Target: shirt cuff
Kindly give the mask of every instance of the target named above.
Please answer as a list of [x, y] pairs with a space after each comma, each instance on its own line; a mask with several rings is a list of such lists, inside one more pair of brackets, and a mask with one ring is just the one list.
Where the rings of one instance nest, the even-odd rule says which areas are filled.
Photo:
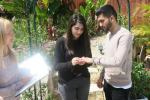
[[92, 58], [92, 59], [94, 65], [101, 64], [100, 62], [101, 58], [102, 57], [98, 58]]

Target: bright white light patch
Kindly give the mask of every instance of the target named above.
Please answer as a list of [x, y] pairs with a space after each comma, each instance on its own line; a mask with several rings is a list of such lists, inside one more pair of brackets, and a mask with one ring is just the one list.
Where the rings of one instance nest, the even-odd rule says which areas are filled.
[[24, 75], [25, 74], [30, 76], [31, 75], [32, 76], [37, 75], [38, 76], [45, 75], [47, 73], [48, 75], [50, 68], [45, 62], [43, 58], [40, 54], [37, 54], [28, 59], [24, 61], [20, 64], [19, 65], [19, 69], [20, 69], [22, 74]]
[[31, 78], [27, 84], [16, 93], [16, 96], [23, 92], [23, 91], [27, 89], [40, 80], [47, 75], [48, 75], [50, 70], [51, 70], [50, 68], [45, 62], [42, 56], [38, 53], [38, 54], [35, 55], [19, 64], [19, 67], [21, 74], [26, 76], [31, 77]]

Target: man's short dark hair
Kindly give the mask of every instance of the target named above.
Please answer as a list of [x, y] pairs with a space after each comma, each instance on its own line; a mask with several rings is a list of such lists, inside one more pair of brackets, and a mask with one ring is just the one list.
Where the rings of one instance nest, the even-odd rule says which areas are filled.
[[106, 5], [105, 5], [100, 8], [96, 10], [96, 16], [98, 16], [102, 14], [106, 17], [109, 17], [113, 15], [117, 21], [117, 14], [113, 6], [108, 4]]

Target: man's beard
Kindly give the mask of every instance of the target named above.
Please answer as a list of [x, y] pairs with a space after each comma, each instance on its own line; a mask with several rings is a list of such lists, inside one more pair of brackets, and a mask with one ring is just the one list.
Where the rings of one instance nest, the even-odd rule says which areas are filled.
[[109, 32], [112, 25], [112, 24], [109, 20], [109, 22], [106, 27], [101, 27], [101, 29], [104, 33], [108, 33]]

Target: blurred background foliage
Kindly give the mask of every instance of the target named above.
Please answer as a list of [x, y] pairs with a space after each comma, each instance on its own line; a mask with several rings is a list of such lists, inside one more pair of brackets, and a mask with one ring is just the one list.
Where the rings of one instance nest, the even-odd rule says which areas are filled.
[[[140, 47], [144, 45], [145, 45], [147, 49], [145, 50], [147, 50], [147, 54], [150, 54], [150, 8], [149, 4], [142, 4], [138, 6], [136, 10], [135, 8], [135, 12], [133, 16], [141, 12], [143, 12], [143, 18], [138, 21], [140, 22], [137, 24], [133, 25], [132, 31], [135, 37], [135, 46]], [[138, 19], [135, 19], [135, 20], [139, 20]], [[133, 19], [135, 18], [133, 17]]]
[[[16, 37], [14, 44], [14, 48], [15, 48], [18, 54], [17, 53], [20, 62], [21, 61], [30, 55], [32, 49], [32, 53], [41, 52], [45, 54], [46, 55], [50, 56], [49, 58], [53, 59], [54, 53], [54, 48], [55, 40], [66, 32], [68, 24], [68, 20], [73, 13], [81, 13], [85, 18], [86, 19], [90, 37], [98, 36], [99, 35], [103, 35], [103, 33], [97, 31], [97, 24], [95, 20], [95, 10], [103, 5], [108, 3], [108, 2], [112, 0], [85, 0], [77, 9], [73, 9], [74, 5], [75, 5], [74, 0], [0, 0], [0, 7], [2, 10], [7, 15], [2, 14], [1, 16], [6, 17], [10, 19], [12, 19], [14, 26], [14, 30]], [[133, 22], [131, 23], [132, 25], [131, 32], [133, 33], [134, 37], [134, 45], [135, 49], [143, 47], [142, 46], [146, 46], [146, 54], [150, 54], [150, 8], [149, 4], [140, 4], [134, 10], [132, 15], [131, 18]], [[127, 28], [128, 26], [128, 20], [127, 16], [120, 11], [118, 9], [118, 20], [120, 24]], [[142, 12], [142, 17], [141, 19], [137, 19], [136, 15], [141, 14]], [[28, 97], [28, 96], [32, 97], [30, 91], [28, 95], [27, 93], [23, 96]], [[139, 50], [134, 52], [136, 52], [135, 56], [136, 58], [138, 53], [139, 55], [140, 49], [137, 49]], [[53, 25], [56, 29], [56, 31], [53, 30]], [[134, 23], [135, 19], [139, 23]], [[124, 5], [120, 4], [120, 8]], [[50, 42], [54, 41], [53, 44]]]

